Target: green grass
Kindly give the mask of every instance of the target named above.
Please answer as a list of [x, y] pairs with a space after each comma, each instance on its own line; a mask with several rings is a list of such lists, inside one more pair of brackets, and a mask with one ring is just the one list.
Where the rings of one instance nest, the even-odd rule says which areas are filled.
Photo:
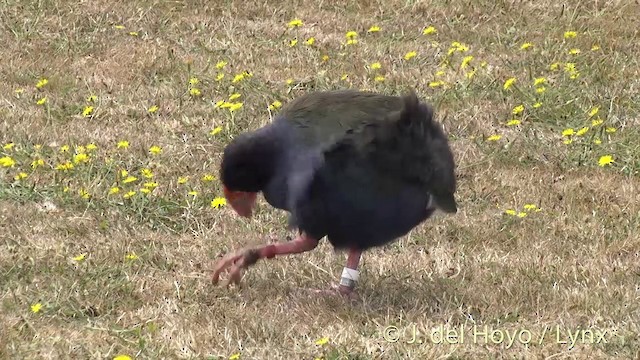
[[[140, 359], [178, 358], [201, 359], [257, 359], [544, 358], [627, 359], [640, 357], [640, 261], [638, 175], [640, 169], [637, 29], [640, 7], [634, 2], [402, 2], [171, 2], [143, 1], [96, 3], [61, 1], [22, 2], [5, 0], [0, 7], [0, 77], [0, 201], [0, 358], [112, 358], [121, 353]], [[268, 123], [280, 106], [308, 91], [355, 88], [397, 95], [414, 87], [422, 99], [436, 106], [436, 115], [450, 137], [457, 164], [459, 214], [434, 217], [395, 243], [363, 255], [358, 302], [312, 296], [298, 287], [322, 288], [337, 280], [345, 259], [324, 242], [308, 254], [260, 262], [246, 273], [241, 288], [224, 288], [210, 284], [210, 271], [219, 254], [295, 235], [286, 228], [286, 215], [261, 202], [252, 220], [238, 218], [229, 207], [211, 205], [223, 195], [217, 175], [221, 153], [232, 137]], [[466, 332], [457, 344], [434, 342], [437, 329]], [[496, 330], [497, 342], [473, 339], [474, 328]], [[384, 335], [389, 326], [397, 327], [400, 340], [392, 343]], [[569, 333], [587, 336], [570, 347]], [[347, 32], [357, 31], [356, 44], [347, 45]], [[415, 327], [422, 344], [408, 343]], [[304, 25], [288, 29], [288, 22], [300, 18]], [[609, 155], [613, 163], [598, 164]], [[438, 31], [423, 34], [430, 25]], [[507, 79], [517, 79], [505, 90]], [[366, 31], [376, 24], [380, 32]]]

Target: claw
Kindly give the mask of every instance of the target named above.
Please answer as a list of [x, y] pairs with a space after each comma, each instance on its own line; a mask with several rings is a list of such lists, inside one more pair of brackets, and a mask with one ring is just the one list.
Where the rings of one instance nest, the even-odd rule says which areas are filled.
[[229, 279], [224, 284], [224, 286], [228, 286], [232, 283], [239, 285], [244, 270], [255, 263], [259, 257], [256, 251], [252, 249], [241, 250], [231, 254], [228, 254], [218, 261], [214, 268], [212, 276], [212, 283], [217, 284], [221, 274], [225, 269], [229, 268]]

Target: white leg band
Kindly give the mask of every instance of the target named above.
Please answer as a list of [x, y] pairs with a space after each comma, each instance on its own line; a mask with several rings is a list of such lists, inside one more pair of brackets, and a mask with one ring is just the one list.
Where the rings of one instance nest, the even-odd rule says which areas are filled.
[[343, 270], [340, 281], [340, 285], [342, 285], [350, 288], [354, 288], [359, 277], [359, 271], [357, 270], [344, 267]]

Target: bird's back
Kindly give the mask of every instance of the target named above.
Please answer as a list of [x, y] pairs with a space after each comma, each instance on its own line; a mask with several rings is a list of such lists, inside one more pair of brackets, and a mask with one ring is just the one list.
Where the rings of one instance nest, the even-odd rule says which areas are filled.
[[[435, 209], [433, 194], [440, 192], [450, 193], [454, 208], [453, 192], [456, 186], [453, 176], [453, 159], [443, 134], [432, 121], [430, 109], [421, 103], [413, 96], [389, 99], [386, 106], [375, 112], [374, 108], [364, 111], [360, 119], [350, 124], [356, 124], [341, 135], [334, 138], [334, 143], [322, 150], [322, 156], [308, 181], [308, 185], [296, 193], [295, 205], [291, 206], [296, 223], [300, 229], [317, 237], [327, 235], [331, 243], [337, 248], [356, 247], [362, 250], [387, 243], [405, 234], [430, 216]], [[297, 176], [296, 169], [288, 176]]]

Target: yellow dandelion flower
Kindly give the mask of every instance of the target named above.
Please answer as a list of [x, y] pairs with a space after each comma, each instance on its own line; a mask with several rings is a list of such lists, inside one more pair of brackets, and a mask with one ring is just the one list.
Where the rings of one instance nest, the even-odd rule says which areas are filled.
[[214, 136], [222, 131], [222, 127], [221, 126], [217, 126], [219, 127], [216, 127], [209, 132], [210, 137], [211, 136]]
[[95, 95], [91, 95], [87, 97], [86, 101], [89, 102], [96, 102], [97, 100], [97, 96]]
[[162, 153], [162, 148], [156, 145], [154, 145], [149, 148], [149, 153], [153, 155], [157, 155], [161, 153]]
[[509, 215], [514, 216], [517, 214], [515, 210], [511, 209], [507, 209], [506, 211], [505, 209], [505, 214]]
[[516, 119], [511, 119], [513, 120], [509, 120], [506, 124], [508, 126], [515, 126], [521, 124], [521, 121]]
[[30, 308], [33, 313], [37, 313], [41, 311], [42, 307], [43, 307], [41, 303], [35, 303], [30, 306]]
[[370, 65], [370, 68], [373, 70], [381, 69], [381, 64], [379, 62], [375, 62]]
[[476, 70], [473, 70], [465, 73], [466, 78], [470, 79], [474, 77], [476, 73]]
[[530, 211], [538, 209], [536, 205], [534, 204], [526, 204], [523, 206], [524, 210]]
[[521, 51], [522, 50], [526, 50], [533, 47], [534, 45], [535, 44], [528, 42], [526, 42], [524, 43], [520, 46]]
[[[31, 162], [31, 167], [34, 169], [38, 167], [44, 166], [44, 160], [42, 159], [36, 159]], [[0, 162], [1, 164], [1, 160]]]
[[282, 107], [282, 103], [280, 101], [276, 100], [270, 104], [268, 108], [272, 111], [276, 110]]
[[144, 188], [151, 189], [151, 190], [155, 189], [158, 185], [158, 183], [156, 182], [145, 182], [143, 185]]
[[32, 305], [31, 306], [31, 312], [35, 314], [39, 313], [42, 308], [42, 304], [40, 303], [36, 303]]
[[86, 106], [83, 111], [82, 113], [84, 117], [88, 117], [91, 116], [94, 110], [94, 107], [92, 106]]
[[596, 51], [600, 50], [600, 46], [598, 44], [594, 44], [593, 46], [592, 44], [591, 51]]
[[65, 145], [67, 144], [63, 145], [59, 148], [59, 152], [64, 153], [64, 152], [68, 152], [70, 148], [69, 145]]
[[293, 47], [297, 45], [298, 41], [297, 39], [292, 39], [291, 41], [290, 39], [289, 46], [292, 47]]
[[303, 24], [302, 20], [296, 18], [290, 21], [289, 20], [288, 27], [291, 28], [299, 27], [303, 26]]
[[557, 70], [561, 64], [557, 62], [550, 64], [549, 69], [553, 71]]
[[204, 182], [208, 182], [213, 181], [216, 179], [214, 175], [210, 174], [205, 174], [202, 178], [201, 180]]
[[381, 75], [377, 75], [376, 77], [375, 75], [374, 81], [377, 82], [383, 82], [385, 81], [385, 77]]
[[226, 199], [223, 197], [215, 197], [211, 202], [211, 207], [215, 208], [219, 208], [225, 206], [226, 204]]
[[119, 193], [120, 192], [120, 188], [118, 187], [114, 187], [110, 188], [110, 189], [108, 193], [110, 195], [114, 195]]
[[577, 48], [573, 48], [568, 51], [568, 54], [573, 55], [577, 55], [581, 53], [581, 50]]
[[131, 37], [132, 36], [137, 37], [139, 35], [138, 32], [133, 31], [128, 33]]
[[229, 360], [239, 360], [240, 358], [240, 353], [236, 353], [232, 355], [229, 358]]
[[563, 140], [563, 143], [567, 145], [571, 144], [573, 141], [574, 140], [570, 138], [566, 138], [568, 139]]
[[36, 102], [38, 106], [39, 105], [43, 105], [47, 102], [47, 98], [46, 96], [40, 99]]
[[178, 181], [177, 179], [178, 184], [186, 184], [184, 183], [188, 182], [189, 178], [188, 176], [182, 176], [178, 177]]
[[353, 31], [348, 31], [345, 35], [346, 38], [349, 39], [353, 39], [357, 37], [358, 36], [357, 32]]
[[217, 75], [215, 79], [215, 81], [219, 81], [218, 82], [222, 80], [225, 76], [225, 74], [224, 73], [221, 73], [217, 74]]
[[504, 82], [503, 89], [506, 90], [507, 90], [512, 87], [514, 83], [515, 83], [517, 79], [514, 77], [512, 77], [508, 79]]
[[615, 162], [613, 157], [610, 155], [604, 155], [599, 158], [598, 165], [602, 167], [609, 165]]
[[124, 184], [126, 184], [134, 182], [138, 180], [139, 179], [134, 176], [127, 176], [123, 181]]
[[90, 194], [84, 189], [80, 189], [78, 192], [81, 198], [85, 199], [89, 199], [90, 198]]
[[15, 180], [19, 181], [24, 179], [28, 177], [28, 174], [23, 172], [20, 172], [14, 176], [14, 180]]
[[408, 51], [404, 56], [404, 60], [408, 60], [407, 61], [413, 58], [417, 55], [416, 51]]
[[433, 26], [428, 26], [428, 27], [424, 29], [422, 33], [425, 35], [437, 34], [437, 29]]
[[125, 169], [122, 169], [120, 172], [121, 177], [125, 177], [128, 176], [129, 172]]
[[428, 86], [432, 88], [436, 88], [444, 85], [446, 83], [443, 81], [439, 80], [437, 81], [433, 81], [428, 84]]
[[315, 41], [315, 38], [313, 37], [309, 37], [311, 38], [308, 38], [305, 42], [306, 45], [310, 46], [314, 45]]
[[78, 153], [73, 156], [73, 162], [76, 164], [89, 162], [89, 156], [85, 153]]
[[497, 141], [502, 138], [502, 136], [498, 134], [494, 134], [496, 135], [492, 135], [487, 138], [487, 141]]
[[470, 55], [465, 57], [464, 57], [461, 63], [460, 67], [461, 69], [465, 69], [470, 63], [473, 59], [474, 57]]
[[564, 37], [565, 39], [576, 38], [577, 36], [577, 32], [575, 31], [565, 31], [564, 33]]
[[521, 114], [524, 110], [525, 109], [524, 105], [519, 105], [515, 107], [514, 107], [512, 111], [512, 114], [515, 115]]
[[593, 107], [590, 111], [588, 115], [590, 117], [592, 117], [599, 113], [599, 107]]
[[19, 88], [14, 90], [15, 94], [20, 94], [24, 93], [25, 90], [23, 88]]
[[198, 78], [196, 77], [192, 77], [189, 79], [189, 83], [192, 87], [193, 86], [199, 83], [200, 82]]
[[290, 85], [289, 86], [293, 84], [294, 80], [292, 79], [288, 79], [285, 81], [286, 85]]
[[562, 131], [562, 136], [566, 136], [565, 137], [574, 135], [575, 134], [575, 130], [572, 128], [567, 128]]
[[242, 102], [235, 102], [234, 104], [233, 102], [229, 108], [229, 111], [234, 112], [242, 108], [243, 104]]
[[542, 103], [541, 102], [537, 102], [533, 104], [533, 108], [538, 108], [542, 106]]
[[74, 168], [74, 166], [71, 162], [67, 161], [68, 162], [62, 163], [57, 165], [55, 169], [58, 170], [62, 171], [66, 171], [70, 170]]
[[215, 67], [220, 70], [224, 68], [227, 64], [227, 62], [222, 60], [216, 63]]
[[147, 188], [141, 188], [139, 189], [141, 193], [145, 194], [145, 195], [150, 193], [151, 191], [151, 189]]
[[130, 144], [129, 141], [125, 140], [122, 140], [117, 143], [117, 148], [126, 149], [128, 148]]
[[358, 43], [357, 39], [348, 39], [346, 43], [346, 45], [353, 45]]
[[132, 190], [130, 191], [126, 192], [128, 193], [123, 194], [123, 198], [126, 199], [128, 199], [132, 197], [136, 194], [136, 191]]
[[378, 26], [374, 25], [375, 26], [371, 26], [367, 31], [369, 33], [373, 33], [378, 32], [382, 29]]
[[194, 190], [190, 191], [189, 190], [188, 195], [189, 195], [194, 197], [198, 195], [198, 192]]
[[122, 30], [120, 29], [125, 29], [125, 26], [121, 25], [114, 25], [114, 28], [118, 29]]
[[565, 72], [571, 73], [576, 71], [576, 67], [575, 63], [566, 63], [564, 67]]
[[122, 354], [120, 355], [115, 356], [112, 360], [133, 360], [130, 356]]
[[593, 127], [600, 125], [604, 122], [602, 119], [598, 118], [593, 120], [592, 121], [592, 126], [595, 126]]
[[232, 94], [229, 98], [229, 101], [232, 101], [241, 97], [242, 95], [238, 93], [236, 93]]
[[525, 212], [518, 212], [517, 217], [522, 218], [523, 218], [527, 216], [527, 213]]
[[151, 169], [147, 168], [143, 168], [141, 171], [141, 173], [144, 177], [149, 179], [153, 177], [154, 175]]
[[584, 127], [580, 129], [576, 132], [577, 137], [578, 136], [582, 136], [588, 132], [589, 128], [590, 127]]
[[190, 95], [193, 96], [199, 96], [201, 95], [201, 91], [197, 88], [191, 88], [189, 91]]
[[546, 78], [544, 77], [537, 77], [539, 78], [534, 78], [534, 86], [542, 85], [542, 84], [546, 83]]
[[536, 93], [540, 94], [545, 92], [546, 91], [546, 87], [542, 86], [541, 87], [537, 87], [536, 89]]
[[49, 83], [48, 79], [44, 78], [42, 78], [37, 82], [35, 86], [39, 89], [43, 87]]
[[614, 133], [618, 130], [616, 128], [612, 127], [608, 127], [604, 130], [608, 133]]
[[8, 156], [3, 156], [5, 157], [0, 157], [0, 166], [5, 167], [14, 167], [16, 163], [15, 160]]
[[348, 79], [348, 74], [344, 74], [341, 76], [341, 80], [344, 81]]
[[328, 337], [324, 337], [315, 341], [315, 344], [321, 346], [327, 344], [329, 342], [329, 338]]
[[323, 55], [321, 59], [322, 59], [323, 62], [325, 62], [329, 60], [329, 56], [325, 54], [326, 55]]
[[152, 114], [157, 112], [159, 109], [160, 108], [156, 105], [154, 105], [150, 107], [147, 110], [148, 112]]
[[131, 261], [139, 259], [139, 256], [134, 253], [130, 253], [126, 255], [125, 254], [125, 259], [127, 260], [131, 260]]
[[232, 83], [236, 83], [241, 81], [244, 80], [245, 76], [244, 74], [237, 74], [236, 76], [235, 74], [233, 81], [232, 79]]
[[601, 139], [597, 138], [593, 140], [594, 144], [599, 145], [602, 143]]
[[87, 255], [87, 253], [83, 253], [81, 254], [80, 254], [72, 258], [74, 261], [79, 262], [85, 260], [85, 259]]
[[97, 145], [93, 144], [95, 143], [91, 143], [86, 145], [86, 150], [90, 152], [97, 149]]

